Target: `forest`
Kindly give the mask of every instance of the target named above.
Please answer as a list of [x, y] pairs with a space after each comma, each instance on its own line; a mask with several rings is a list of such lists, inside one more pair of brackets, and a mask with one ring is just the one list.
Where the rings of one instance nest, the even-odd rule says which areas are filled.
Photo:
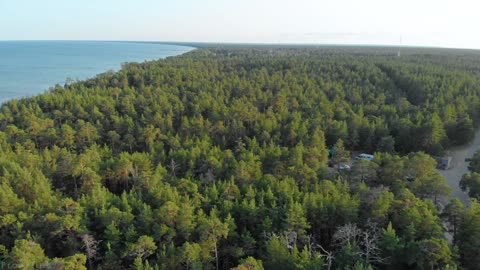
[[[459, 183], [472, 199], [468, 206], [449, 196], [450, 189], [436, 169], [435, 156], [443, 156], [448, 147], [470, 143], [480, 122], [480, 51], [421, 48], [402, 48], [401, 57], [397, 56], [397, 48], [363, 47], [319, 47], [220, 46], [200, 48], [183, 55], [145, 63], [125, 63], [118, 72], [106, 72], [86, 81], [70, 81], [64, 85], [57, 85], [41, 95], [5, 102], [0, 108], [0, 269], [226, 269], [249, 270], [272, 269], [392, 269], [480, 269], [480, 153], [472, 157], [468, 174]], [[374, 153], [374, 160], [352, 160], [353, 152]], [[339, 165], [352, 162], [351, 169], [338, 169]]]

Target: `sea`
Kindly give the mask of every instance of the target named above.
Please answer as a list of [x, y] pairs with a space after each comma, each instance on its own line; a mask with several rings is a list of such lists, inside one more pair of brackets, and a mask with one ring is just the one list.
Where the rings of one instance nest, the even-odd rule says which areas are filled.
[[195, 49], [191, 47], [150, 42], [88, 41], [0, 41], [0, 103], [13, 99], [37, 95], [58, 84], [62, 85], [69, 80], [83, 80], [107, 71], [116, 71], [120, 69], [122, 64], [128, 62], [140, 62], [159, 59], [182, 54]]

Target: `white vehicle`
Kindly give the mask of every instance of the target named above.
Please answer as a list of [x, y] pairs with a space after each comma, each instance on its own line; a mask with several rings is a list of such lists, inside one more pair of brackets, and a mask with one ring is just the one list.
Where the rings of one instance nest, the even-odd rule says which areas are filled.
[[374, 156], [370, 154], [368, 154], [362, 153], [356, 157], [355, 160], [364, 159], [371, 161], [374, 159]]
[[340, 165], [339, 166], [339, 170], [350, 170], [351, 169], [350, 165], [346, 164], [342, 164]]

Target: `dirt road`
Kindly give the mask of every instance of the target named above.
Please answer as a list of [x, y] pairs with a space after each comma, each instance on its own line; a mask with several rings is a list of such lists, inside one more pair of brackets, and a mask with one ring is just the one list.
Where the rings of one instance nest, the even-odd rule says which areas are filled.
[[480, 149], [480, 130], [477, 130], [475, 136], [474, 141], [466, 145], [458, 147], [452, 148], [447, 152], [449, 156], [452, 156], [452, 165], [450, 169], [446, 170], [438, 170], [444, 176], [446, 180], [448, 185], [453, 189], [451, 194], [452, 198], [457, 198], [465, 204], [468, 205], [469, 199], [468, 195], [461, 190], [459, 186], [459, 182], [461, 178], [464, 174], [468, 172], [468, 164], [464, 159], [472, 157], [475, 152]]

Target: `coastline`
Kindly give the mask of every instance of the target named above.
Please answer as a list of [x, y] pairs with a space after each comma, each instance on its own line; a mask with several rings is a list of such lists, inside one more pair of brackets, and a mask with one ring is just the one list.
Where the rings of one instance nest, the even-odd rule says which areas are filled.
[[[190, 52], [199, 48], [180, 44], [152, 43], [148, 43], [133, 41], [121, 41], [57, 40], [4, 40], [0, 42], [3, 47], [14, 48], [18, 45], [23, 45], [28, 44], [29, 49], [36, 50], [37, 48], [33, 43], [41, 44], [41, 46], [53, 45], [74, 46], [94, 46], [101, 45], [107, 48], [109, 43], [116, 44], [122, 43], [128, 44], [163, 45], [167, 47], [157, 53], [150, 48], [153, 46], [148, 46], [144, 56], [133, 56], [131, 51], [120, 51], [118, 55], [126, 55], [121, 59], [113, 59], [111, 58], [100, 63], [99, 68], [95, 68], [96, 64], [92, 64], [96, 59], [95, 53], [89, 55], [83, 52], [84, 56], [89, 63], [80, 63], [78, 66], [70, 62], [71, 58], [81, 57], [83, 56], [69, 52], [62, 57], [62, 52], [58, 53], [52, 49], [50, 52], [57, 60], [69, 66], [63, 68], [56, 65], [55, 60], [48, 64], [23, 61], [27, 57], [23, 55], [23, 50], [19, 56], [25, 58], [15, 62], [15, 57], [10, 58], [10, 63], [4, 63], [0, 68], [16, 75], [20, 73], [22, 77], [29, 78], [23, 81], [19, 78], [13, 78], [7, 75], [0, 77], [0, 81], [4, 81], [3, 88], [0, 88], [0, 106], [10, 101], [33, 97], [46, 93], [53, 87], [58, 84], [62, 85], [70, 81], [84, 81], [94, 78], [103, 73], [110, 71], [117, 72], [121, 70], [124, 63], [139, 63], [162, 60], [167, 58], [180, 56]], [[49, 60], [50, 55], [43, 55], [44, 59]], [[174, 46], [183, 48], [176, 52]], [[142, 52], [141, 48], [136, 48], [136, 51]], [[129, 60], [134, 57], [138, 58], [134, 60]], [[15, 85], [20, 81], [20, 86]], [[96, 54], [103, 53], [100, 50]], [[143, 60], [137, 59], [145, 57]], [[20, 72], [15, 72], [18, 68]], [[11, 69], [8, 64], [13, 66]]]

